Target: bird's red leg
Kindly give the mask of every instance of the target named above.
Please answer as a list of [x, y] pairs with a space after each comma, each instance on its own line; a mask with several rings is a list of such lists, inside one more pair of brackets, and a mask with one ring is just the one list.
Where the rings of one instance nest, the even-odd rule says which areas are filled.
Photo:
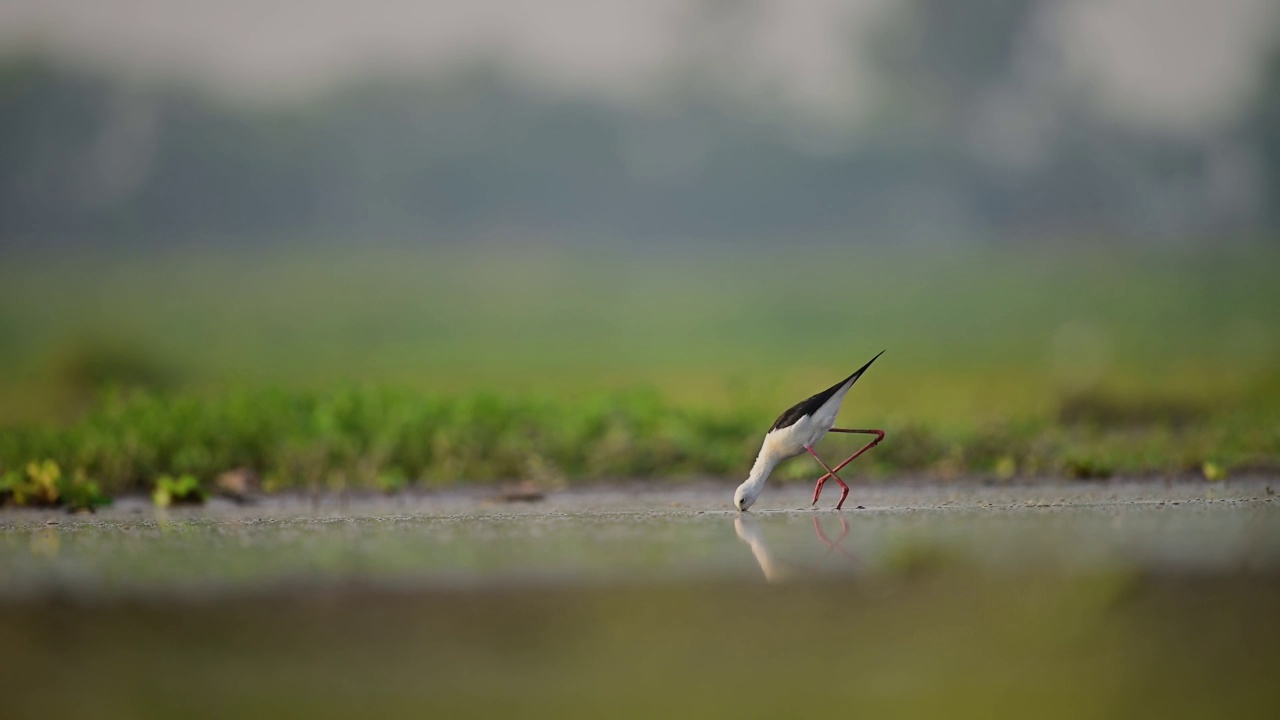
[[[862, 454], [878, 444], [884, 439], [886, 433], [882, 430], [870, 429], [865, 430], [861, 429], [854, 429], [832, 428], [829, 432], [873, 434], [877, 436], [876, 438], [853, 454], [834, 468], [836, 472], [842, 469]], [[824, 475], [819, 481], [820, 483], [825, 481], [829, 475]]]
[[[826, 464], [816, 453], [811, 446], [806, 445], [805, 448], [827, 471], [829, 476], [834, 479], [841, 486], [842, 490], [841, 498], [836, 507], [837, 510], [841, 509], [844, 502], [849, 492], [849, 488], [845, 482], [830, 468]], [[819, 481], [815, 491], [815, 498], [814, 502], [816, 505], [817, 497], [820, 493], [821, 488], [827, 477], [823, 476]]]
[[[813, 499], [811, 505], [816, 505], [826, 481], [831, 475], [829, 473], [824, 475], [816, 482]], [[814, 452], [811, 448], [805, 447], [812, 454]], [[823, 465], [824, 469], [826, 467], [824, 463]], [[820, 464], [822, 462], [819, 458]], [[815, 458], [817, 457], [815, 453]]]
[[[868, 434], [876, 435], [876, 438], [853, 454], [834, 468], [834, 470], [828, 468], [823, 464], [824, 469], [828, 470], [827, 474], [823, 475], [817, 482], [815, 489], [813, 504], [816, 504], [822, 488], [826, 480], [830, 477], [834, 477], [836, 472], [842, 469], [862, 454], [878, 444], [885, 438], [885, 431], [876, 429], [855, 429], [831, 428], [830, 432]], [[841, 506], [844, 498], [848, 493], [847, 487], [841, 480], [841, 485], [846, 488], [842, 497]], [[836, 509], [841, 509], [839, 504]], [[808, 450], [813, 453], [812, 449]]]
[[814, 495], [811, 505], [816, 505], [817, 502], [820, 496], [821, 491], [829, 475], [823, 475], [817, 482], [815, 486]]

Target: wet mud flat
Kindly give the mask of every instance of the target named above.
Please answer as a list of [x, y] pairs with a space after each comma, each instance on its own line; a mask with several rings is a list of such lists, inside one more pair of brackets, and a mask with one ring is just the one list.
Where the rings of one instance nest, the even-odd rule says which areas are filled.
[[1280, 703], [1280, 506], [1277, 479], [1257, 476], [1220, 483], [1159, 481], [1004, 485], [916, 482], [855, 488], [844, 513], [809, 509], [809, 486], [772, 486], [751, 514], [729, 509], [732, 482], [675, 488], [652, 482], [551, 493], [540, 502], [501, 502], [478, 490], [393, 498], [275, 497], [249, 507], [222, 503], [158, 513], [138, 500], [93, 516], [5, 512], [0, 515], [0, 684], [9, 717], [233, 717], [445, 716], [773, 717], [799, 714], [982, 717], [1214, 716], [1274, 717]]

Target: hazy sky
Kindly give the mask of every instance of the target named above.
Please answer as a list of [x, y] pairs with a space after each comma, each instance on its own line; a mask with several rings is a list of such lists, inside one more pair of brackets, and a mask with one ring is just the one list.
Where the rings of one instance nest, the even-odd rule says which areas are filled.
[[[688, 31], [691, 2], [674, 0], [175, 0], [0, 0], [0, 47], [41, 46], [95, 62], [107, 62], [137, 71], [199, 77], [231, 91], [264, 94], [312, 90], [373, 63], [396, 67], [431, 68], [486, 54], [505, 58], [523, 74], [550, 87], [627, 94], [643, 90], [668, 64], [679, 33]], [[1063, 75], [1095, 88], [1118, 116], [1182, 129], [1213, 124], [1252, 87], [1251, 67], [1259, 49], [1273, 34], [1278, 20], [1272, 0], [1074, 0], [1042, 19], [1040, 32], [1049, 34], [1064, 50]], [[848, 49], [849, 28], [871, 28], [893, 0], [755, 0], [762, 15], [738, 30], [747, 38], [726, 68], [725, 84], [751, 88], [776, 87], [802, 107], [825, 112], [856, 110], [868, 91], [857, 53]], [[714, 52], [716, 38], [706, 40]]]

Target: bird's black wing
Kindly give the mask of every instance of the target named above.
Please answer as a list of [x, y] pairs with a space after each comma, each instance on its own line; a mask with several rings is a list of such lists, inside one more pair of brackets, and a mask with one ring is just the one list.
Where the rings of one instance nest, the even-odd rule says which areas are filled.
[[788, 427], [794, 424], [802, 417], [813, 414], [842, 387], [847, 383], [857, 380], [883, 352], [874, 357], [867, 363], [849, 376], [829, 388], [806, 399], [789, 408], [780, 415], [770, 429], [772, 431]]

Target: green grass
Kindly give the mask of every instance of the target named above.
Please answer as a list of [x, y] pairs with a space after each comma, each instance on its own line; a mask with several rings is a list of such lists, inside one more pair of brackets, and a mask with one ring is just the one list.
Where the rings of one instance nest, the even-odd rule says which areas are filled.
[[739, 253], [736, 249], [629, 253], [512, 245], [420, 249], [380, 246], [260, 251], [192, 249], [124, 259], [90, 251], [76, 257], [10, 256], [0, 266], [0, 447], [0, 472], [51, 459], [69, 474], [81, 471], [108, 491], [151, 489], [159, 476], [191, 474], [207, 485], [218, 472], [245, 465], [266, 475], [273, 486], [379, 487], [530, 476], [552, 482], [621, 477], [743, 473], [764, 429], [785, 406], [829, 384], [881, 349], [889, 350], [855, 389], [842, 418], [844, 425], [885, 427], [891, 434], [861, 467], [878, 474], [902, 470], [1094, 476], [1115, 472], [1195, 470], [1209, 463], [1231, 472], [1280, 462], [1280, 250], [1256, 246], [1150, 253], [1102, 249], [894, 250], [835, 247]]
[[[713, 409], [684, 407], [665, 401], [655, 392], [608, 393], [572, 400], [479, 394], [433, 396], [416, 391], [364, 389], [316, 393], [275, 391], [239, 392], [216, 396], [134, 393], [111, 395], [73, 423], [18, 428], [0, 435], [0, 467], [52, 460], [112, 492], [152, 489], [167, 476], [191, 475], [207, 488], [222, 471], [245, 467], [264, 474], [267, 488], [305, 487], [314, 489], [399, 488], [406, 481], [434, 486], [458, 482], [526, 478], [548, 484], [635, 477], [678, 479], [701, 475], [741, 475], [750, 464], [770, 415], [760, 408]], [[940, 474], [977, 473], [1003, 478], [1050, 473], [1089, 478], [1120, 472], [1199, 472], [1208, 462], [1228, 472], [1275, 465], [1280, 455], [1280, 429], [1239, 418], [1208, 416], [1185, 422], [1158, 417], [1138, 425], [1026, 420], [951, 430], [918, 424], [897, 426], [880, 414], [868, 414], [868, 424], [888, 427], [888, 439], [847, 475], [924, 471]], [[832, 460], [855, 449], [858, 440], [832, 437], [822, 446]], [[815, 476], [813, 464], [793, 461], [778, 471], [782, 480]]]

